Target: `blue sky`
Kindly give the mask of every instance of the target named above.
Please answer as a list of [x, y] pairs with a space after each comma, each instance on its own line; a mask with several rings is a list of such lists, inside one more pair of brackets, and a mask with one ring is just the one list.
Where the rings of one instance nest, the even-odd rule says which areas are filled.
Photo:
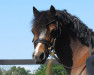
[[0, 59], [32, 59], [32, 54], [34, 50], [32, 41], [33, 37], [32, 33], [31, 32], [32, 23], [31, 22], [33, 18], [33, 13], [32, 9], [34, 5], [38, 10], [42, 11], [40, 10], [45, 10], [49, 9], [52, 4], [56, 9], [62, 10], [65, 9], [73, 15], [75, 15], [85, 23], [89, 28], [94, 29], [94, 0], [0, 0]]

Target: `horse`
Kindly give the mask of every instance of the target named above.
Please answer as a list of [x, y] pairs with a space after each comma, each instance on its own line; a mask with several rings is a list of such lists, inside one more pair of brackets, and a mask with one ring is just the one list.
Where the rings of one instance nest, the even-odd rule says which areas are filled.
[[55, 51], [55, 53], [60, 61], [63, 65], [68, 73], [68, 75], [86, 75], [86, 66], [85, 68], [86, 63], [85, 63], [87, 59], [90, 55], [91, 53], [89, 52], [93, 51], [94, 47], [94, 34], [93, 30], [89, 28], [77, 17], [67, 12], [67, 10], [59, 10], [55, 9], [55, 7], [51, 5], [50, 9], [49, 10], [41, 11], [37, 10], [34, 6], [33, 8], [33, 12], [34, 16], [32, 29], [31, 29], [34, 36], [33, 40], [34, 46], [34, 53], [32, 55], [34, 60], [35, 58], [37, 64], [38, 63], [44, 63], [48, 57], [52, 49], [56, 50]]

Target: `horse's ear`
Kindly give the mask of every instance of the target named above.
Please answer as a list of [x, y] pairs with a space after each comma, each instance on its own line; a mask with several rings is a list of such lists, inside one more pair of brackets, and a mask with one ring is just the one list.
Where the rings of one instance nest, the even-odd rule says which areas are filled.
[[33, 8], [33, 12], [34, 16], [36, 16], [40, 13], [39, 12], [34, 6]]
[[50, 10], [51, 15], [54, 16], [55, 16], [56, 12], [55, 8], [53, 8], [55, 7], [51, 5]]

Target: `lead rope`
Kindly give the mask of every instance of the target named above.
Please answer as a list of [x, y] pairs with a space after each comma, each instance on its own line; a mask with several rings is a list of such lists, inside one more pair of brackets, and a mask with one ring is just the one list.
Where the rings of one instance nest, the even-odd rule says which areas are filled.
[[79, 75], [81, 75], [85, 68], [86, 68], [86, 64], [83, 69], [81, 71]]
[[53, 59], [53, 55], [54, 57], [55, 52], [51, 52], [50, 55], [51, 55], [51, 59], [49, 61], [47, 66], [46, 75], [53, 75], [51, 74], [51, 70]]
[[[55, 53], [55, 51], [54, 51], [50, 53], [51, 57], [55, 58], [57, 62], [58, 61], [63, 67], [73, 69], [78, 68], [84, 65], [85, 65], [83, 69], [81, 71], [79, 75], [81, 75], [85, 68], [86, 68], [86, 64], [85, 66], [86, 62], [78, 66], [74, 67], [68, 67], [64, 65], [60, 62], [59, 58], [54, 55], [52, 57], [52, 53], [56, 54]], [[53, 63], [50, 63], [51, 62], [53, 61], [51, 59], [50, 62], [49, 60], [50, 65]]]
[[61, 64], [66, 68], [68, 68], [73, 69], [78, 68], [86, 64], [86, 62], [78, 66], [73, 67], [69, 67], [62, 64], [58, 57], [57, 58], [54, 54], [54, 58]]

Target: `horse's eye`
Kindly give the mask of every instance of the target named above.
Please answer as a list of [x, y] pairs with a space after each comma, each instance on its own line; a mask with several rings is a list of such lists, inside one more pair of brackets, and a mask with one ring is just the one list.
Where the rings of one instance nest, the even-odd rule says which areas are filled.
[[50, 33], [51, 36], [55, 36], [56, 34], [56, 29], [53, 29]]

